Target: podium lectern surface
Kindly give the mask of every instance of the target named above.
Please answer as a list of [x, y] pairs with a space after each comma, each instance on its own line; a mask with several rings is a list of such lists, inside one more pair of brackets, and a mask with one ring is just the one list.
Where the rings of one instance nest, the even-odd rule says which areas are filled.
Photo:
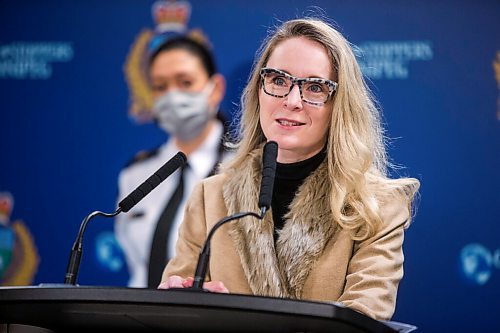
[[230, 294], [218, 294], [177, 290], [160, 290], [121, 288], [89, 287], [13, 287], [0, 289], [0, 325], [0, 332], [8, 330], [9, 324], [27, 325], [44, 328], [56, 332], [100, 331], [113, 332], [123, 331], [153, 332], [157, 331], [174, 332], [196, 331], [201, 332], [327, 332], [366, 333], [371, 332], [390, 333], [397, 332], [382, 323], [365, 316], [350, 309], [327, 303], [314, 302]]

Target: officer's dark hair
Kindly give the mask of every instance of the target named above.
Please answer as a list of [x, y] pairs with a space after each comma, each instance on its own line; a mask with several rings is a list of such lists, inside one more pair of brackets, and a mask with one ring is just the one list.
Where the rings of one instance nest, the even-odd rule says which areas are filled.
[[151, 55], [149, 59], [149, 68], [158, 56], [160, 53], [176, 49], [181, 49], [185, 50], [200, 59], [201, 62], [209, 77], [213, 76], [217, 71], [213, 55], [207, 46], [189, 37], [185, 36], [173, 37], [175, 38], [168, 39], [159, 46]]

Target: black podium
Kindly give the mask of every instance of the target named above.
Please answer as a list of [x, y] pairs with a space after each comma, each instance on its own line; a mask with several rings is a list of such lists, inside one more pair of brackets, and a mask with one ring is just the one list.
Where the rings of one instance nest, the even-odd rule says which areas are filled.
[[0, 332], [159, 332], [184, 332], [188, 331], [205, 332], [343, 332], [354, 333], [369, 332], [392, 333], [397, 331], [382, 323], [347, 308], [328, 303], [314, 302], [230, 294], [221, 294], [172, 290], [157, 290], [122, 288], [88, 287], [10, 287], [0, 289]]

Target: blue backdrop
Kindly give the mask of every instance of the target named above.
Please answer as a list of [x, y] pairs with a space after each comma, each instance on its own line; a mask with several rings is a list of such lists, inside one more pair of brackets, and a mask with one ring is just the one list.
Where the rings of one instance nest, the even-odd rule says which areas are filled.
[[[238, 97], [245, 82], [256, 50], [272, 24], [307, 13], [311, 5], [320, 6], [358, 49], [360, 63], [382, 105], [393, 162], [407, 167], [396, 171], [394, 175], [410, 175], [422, 180], [421, 197], [416, 218], [405, 236], [405, 277], [401, 283], [395, 320], [416, 324], [424, 332], [500, 331], [498, 317], [500, 290], [500, 160], [500, 53], [500, 1], [493, 1], [325, 1], [210, 1], [192, 0], [190, 27], [201, 27], [213, 44], [219, 68], [228, 80], [228, 94], [222, 106], [231, 116], [237, 109]], [[10, 221], [22, 220], [33, 237], [40, 261], [34, 283], [62, 282], [70, 249], [82, 218], [93, 210], [114, 211], [119, 170], [137, 151], [157, 146], [166, 138], [154, 125], [137, 125], [128, 117], [129, 97], [123, 74], [123, 65], [133, 42], [143, 28], [155, 28], [150, 14], [153, 1], [120, 0], [110, 1], [68, 1], [2, 0], [0, 4], [0, 148], [0, 192], [10, 191], [15, 202]], [[88, 227], [79, 282], [85, 285], [126, 285], [127, 273], [123, 259], [111, 236], [112, 220], [97, 219]]]

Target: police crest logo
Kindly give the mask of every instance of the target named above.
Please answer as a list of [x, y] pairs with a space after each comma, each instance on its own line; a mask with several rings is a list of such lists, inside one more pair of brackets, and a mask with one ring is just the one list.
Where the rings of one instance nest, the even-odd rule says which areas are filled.
[[32, 283], [38, 267], [39, 259], [33, 239], [28, 229], [21, 220], [11, 221], [10, 217], [13, 209], [13, 196], [7, 192], [0, 192], [0, 286], [30, 285]]
[[189, 2], [185, 1], [168, 1], [162, 0], [154, 3], [152, 7], [152, 15], [155, 25], [155, 29], [143, 29], [136, 38], [130, 49], [124, 66], [124, 70], [126, 82], [129, 89], [130, 99], [129, 116], [138, 123], [147, 123], [153, 120], [152, 112], [153, 102], [152, 93], [149, 86], [147, 75], [148, 57], [166, 39], [181, 35], [186, 35], [202, 43], [209, 44], [207, 39], [200, 29], [193, 29], [188, 31], [187, 27], [191, 13], [191, 6]]

